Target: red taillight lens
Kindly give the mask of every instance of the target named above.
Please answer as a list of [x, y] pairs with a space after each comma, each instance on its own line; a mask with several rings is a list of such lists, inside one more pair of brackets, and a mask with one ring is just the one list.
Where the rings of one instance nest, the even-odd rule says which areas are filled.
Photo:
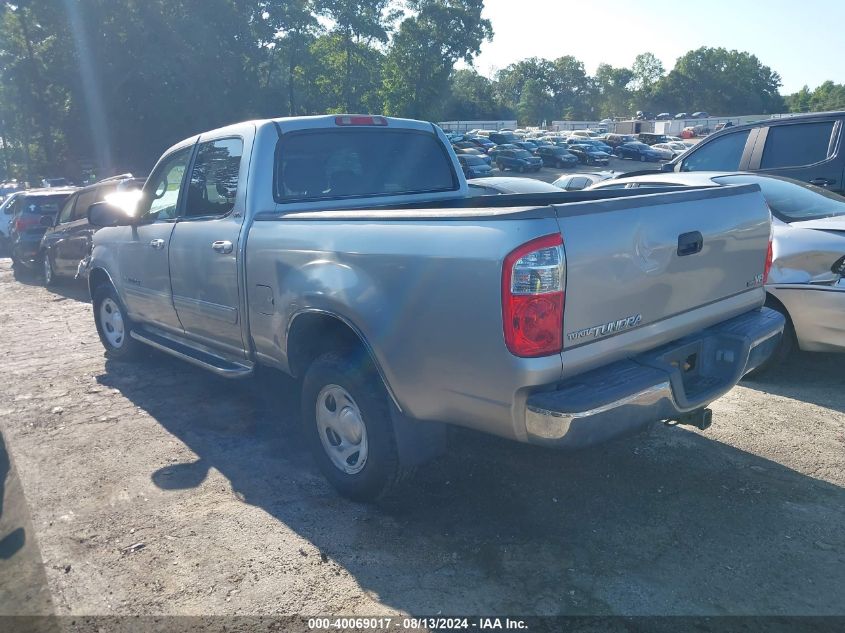
[[14, 228], [16, 232], [20, 233], [38, 224], [40, 219], [36, 218], [28, 218], [21, 216], [15, 220]]
[[763, 285], [767, 284], [770, 272], [773, 262], [773, 241], [770, 235], [767, 251], [763, 275]]
[[503, 328], [506, 346], [514, 355], [522, 357], [537, 357], [559, 353], [562, 347], [565, 271], [563, 244], [560, 233], [535, 239], [517, 248], [504, 259], [502, 281]]
[[386, 118], [381, 116], [368, 116], [355, 115], [351, 116], [339, 116], [335, 117], [335, 123], [339, 126], [387, 126], [388, 122]]

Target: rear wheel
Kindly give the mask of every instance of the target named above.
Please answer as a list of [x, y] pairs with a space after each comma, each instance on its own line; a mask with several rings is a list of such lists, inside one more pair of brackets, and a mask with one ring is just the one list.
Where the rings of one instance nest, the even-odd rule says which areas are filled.
[[92, 295], [95, 323], [99, 337], [109, 356], [116, 359], [129, 359], [137, 355], [140, 349], [140, 343], [131, 337], [131, 332], [134, 326], [133, 322], [129, 318], [114, 288], [109, 284], [105, 284], [96, 288]]
[[388, 395], [380, 377], [364, 351], [356, 349], [342, 352], [328, 352], [318, 357], [310, 366], [304, 378], [302, 390], [302, 417], [311, 451], [323, 475], [344, 496], [357, 501], [371, 501], [385, 495], [399, 480], [404, 471], [400, 466], [389, 408]]

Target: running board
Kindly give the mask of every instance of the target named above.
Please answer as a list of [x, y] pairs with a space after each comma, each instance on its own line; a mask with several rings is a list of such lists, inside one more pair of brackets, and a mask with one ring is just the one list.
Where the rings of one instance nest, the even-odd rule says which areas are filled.
[[190, 363], [203, 368], [223, 377], [232, 379], [249, 377], [254, 372], [254, 364], [246, 362], [240, 363], [229, 361], [218, 356], [195, 348], [167, 337], [148, 332], [140, 333], [132, 329], [129, 336], [140, 342]]

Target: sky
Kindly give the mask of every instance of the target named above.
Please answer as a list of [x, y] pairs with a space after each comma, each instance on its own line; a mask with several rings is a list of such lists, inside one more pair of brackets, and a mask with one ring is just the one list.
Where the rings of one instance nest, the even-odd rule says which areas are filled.
[[662, 62], [668, 73], [678, 57], [701, 46], [720, 47], [750, 52], [782, 77], [781, 94], [797, 92], [805, 83], [812, 89], [828, 79], [845, 84], [845, 0], [805, 0], [788, 2], [784, 0], [707, 0], [703, 2], [682, 2], [643, 0], [485, 0], [484, 16], [491, 21], [495, 35], [492, 41], [484, 44], [473, 66], [482, 74], [488, 76], [515, 61], [534, 56], [552, 59], [565, 55], [572, 55], [584, 62], [587, 73], [592, 75], [600, 63], [629, 67], [638, 53], [653, 52]]

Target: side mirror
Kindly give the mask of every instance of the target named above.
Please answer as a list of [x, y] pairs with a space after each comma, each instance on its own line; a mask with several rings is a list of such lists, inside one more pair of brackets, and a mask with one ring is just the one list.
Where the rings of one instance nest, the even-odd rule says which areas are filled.
[[132, 225], [136, 223], [136, 218], [121, 207], [115, 206], [106, 202], [99, 202], [90, 206], [87, 211], [87, 219], [90, 224], [97, 227], [104, 227], [127, 226]]

